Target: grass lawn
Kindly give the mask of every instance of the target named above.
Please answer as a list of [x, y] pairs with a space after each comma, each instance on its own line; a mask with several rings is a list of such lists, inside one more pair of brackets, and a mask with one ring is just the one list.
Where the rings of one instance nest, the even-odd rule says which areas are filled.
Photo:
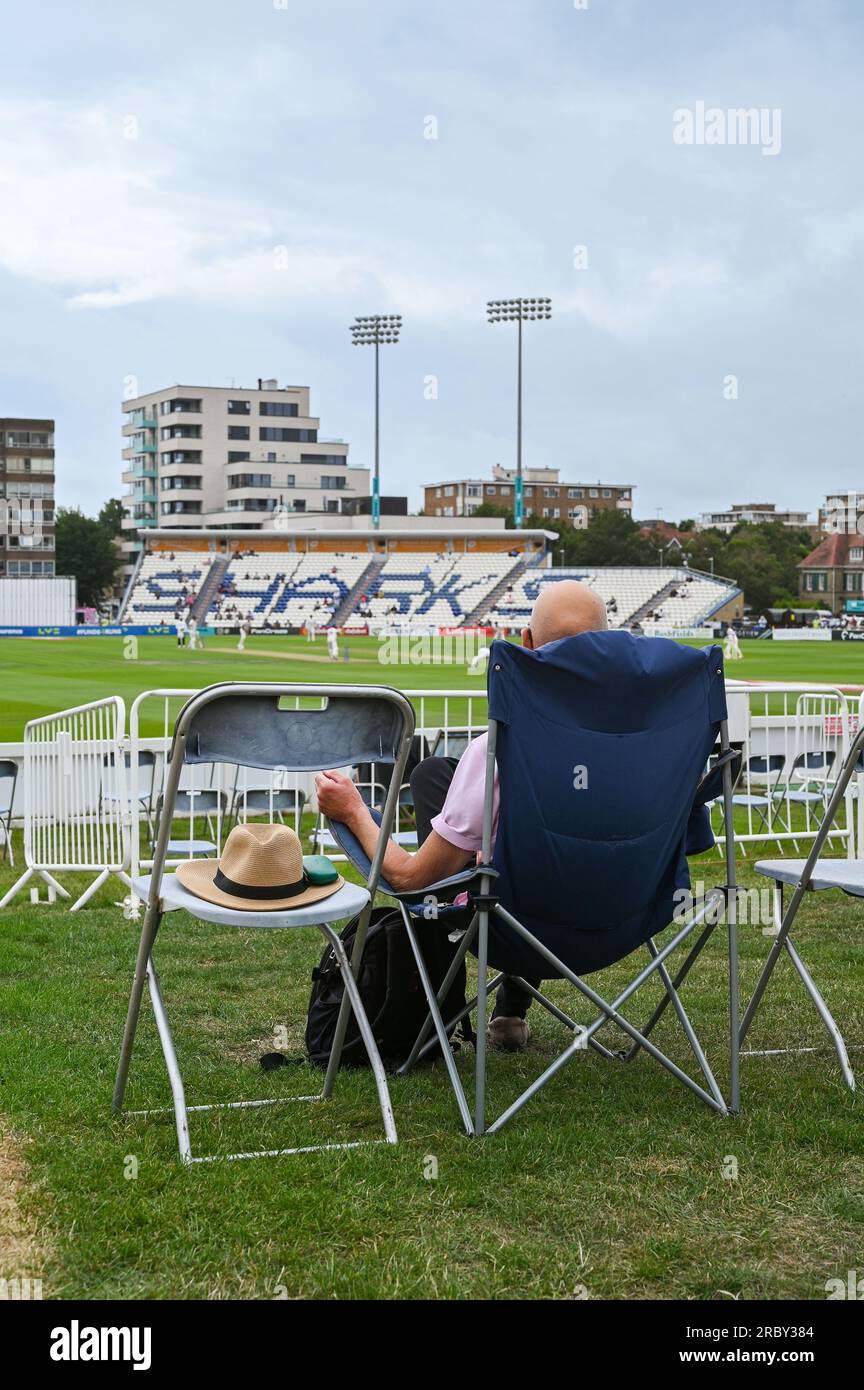
[[[21, 739], [26, 720], [113, 694], [124, 696], [128, 707], [140, 691], [157, 688], [198, 688], [217, 681], [244, 679], [394, 684], [409, 689], [463, 688], [483, 692], [484, 678], [467, 676], [464, 664], [392, 666], [379, 661], [379, 644], [376, 638], [350, 637], [345, 640], [351, 660], [336, 663], [328, 661], [323, 637], [312, 646], [299, 637], [251, 637], [244, 653], [237, 653], [235, 637], [208, 638], [205, 651], [180, 650], [172, 637], [142, 637], [129, 647], [122, 638], [38, 639], [1, 639], [0, 644], [0, 678], [3, 697], [0, 706], [0, 742]], [[729, 677], [748, 680], [864, 684], [864, 643], [776, 643], [760, 640], [744, 640], [744, 660], [730, 664]], [[160, 733], [162, 728], [154, 724], [143, 733]]]
[[[747, 1047], [812, 1046], [818, 1051], [743, 1059], [743, 1113], [727, 1120], [711, 1113], [645, 1055], [626, 1068], [587, 1052], [579, 1055], [496, 1137], [467, 1141], [440, 1063], [391, 1082], [400, 1144], [241, 1163], [179, 1166], [172, 1116], [113, 1118], [109, 1105], [139, 930], [115, 906], [122, 890], [108, 885], [80, 914], [19, 900], [0, 918], [0, 1183], [16, 1182], [15, 1202], [0, 1200], [0, 1278], [42, 1278], [44, 1298], [514, 1298], [824, 1299], [826, 1280], [863, 1266], [864, 1182], [860, 1101], [846, 1091], [821, 1026], [792, 968], [781, 962]], [[156, 953], [191, 1105], [209, 1100], [301, 1095], [317, 1088], [321, 1075], [300, 1060], [310, 972], [322, 949], [314, 930], [272, 933], [218, 929], [174, 913], [165, 922]], [[155, 638], [141, 640], [137, 660], [124, 660], [119, 639], [0, 643], [4, 694], [2, 738], [17, 738], [27, 717], [109, 694], [235, 677], [376, 680], [412, 687], [468, 686], [456, 667], [391, 670], [374, 662], [375, 645], [350, 638], [351, 664], [308, 663], [302, 641], [254, 639], [243, 658], [223, 639], [192, 655]], [[343, 1073], [332, 1103], [191, 1116], [194, 1152], [226, 1152], [380, 1134], [380, 1116], [370, 1074]], [[809, 898], [800, 920], [797, 943], [847, 1034], [853, 1066], [860, 1065], [864, 1010], [861, 904], [834, 893]], [[863, 654], [844, 645], [783, 648], [753, 642], [734, 672], [756, 677], [860, 681]], [[723, 1087], [726, 1083], [724, 936], [718, 930], [682, 995]], [[529, 1052], [490, 1060], [490, 1112], [497, 1111], [552, 1059], [566, 1035], [549, 1016], [534, 1009]], [[149, 1005], [145, 1003], [127, 1100], [130, 1108], [166, 1104], [170, 1097]], [[745, 999], [770, 943], [756, 925], [741, 927]], [[257, 1063], [283, 1027], [298, 1065], [266, 1076]], [[658, 1030], [658, 1043], [689, 1070], [688, 1049], [668, 1016]], [[592, 979], [607, 998], [634, 971], [616, 968]], [[721, 881], [717, 853], [693, 862], [693, 878]], [[639, 1023], [657, 996], [646, 990], [628, 1015]], [[745, 886], [761, 885], [751, 869], [753, 849], [741, 872]], [[575, 1008], [572, 992], [558, 984], [549, 993]], [[0, 864], [0, 892], [13, 881], [8, 866]]]
[[[125, 921], [107, 891], [74, 918], [57, 905], [8, 909], [2, 923], [2, 1031], [0, 1035], [0, 1107], [28, 1174], [18, 1202], [35, 1237], [28, 1274], [42, 1278], [44, 1297], [183, 1298], [366, 1297], [571, 1298], [583, 1287], [591, 1298], [823, 1298], [825, 1280], [861, 1265], [864, 1207], [860, 1103], [844, 1089], [817, 1019], [789, 967], [780, 966], [749, 1046], [814, 1045], [819, 1052], [743, 1060], [743, 1112], [737, 1119], [716, 1117], [644, 1055], [627, 1068], [581, 1053], [501, 1134], [478, 1141], [464, 1139], [442, 1064], [391, 1083], [401, 1144], [240, 1163], [179, 1166], [172, 1116], [111, 1118], [110, 1097], [136, 945], [136, 925]], [[177, 914], [166, 919], [157, 956], [191, 1102], [309, 1093], [321, 1075], [304, 1064], [265, 1076], [256, 1061], [282, 1025], [299, 1060], [310, 970], [321, 949], [315, 932], [240, 932], [206, 926]], [[331, 1104], [192, 1116], [193, 1148], [197, 1153], [283, 1146], [338, 1137], [378, 1137], [380, 1118], [369, 1073], [343, 1073]], [[855, 1047], [864, 1035], [864, 972], [860, 909], [850, 900], [820, 894], [807, 909], [798, 942]], [[725, 972], [719, 931], [685, 990], [685, 1002], [724, 1084]], [[493, 1056], [490, 1067], [492, 1104], [500, 1107], [550, 1060], [566, 1035], [548, 1016], [534, 1009], [531, 1048], [525, 1056]], [[167, 1104], [169, 1094], [149, 1005], [145, 1004], [127, 1102], [132, 1107]], [[768, 943], [756, 926], [742, 928], [744, 988], [751, 986]], [[660, 1045], [690, 1066], [673, 1024], [662, 1024]], [[624, 972], [616, 968], [594, 980], [608, 995]], [[720, 872], [716, 855], [704, 865], [707, 882]]]

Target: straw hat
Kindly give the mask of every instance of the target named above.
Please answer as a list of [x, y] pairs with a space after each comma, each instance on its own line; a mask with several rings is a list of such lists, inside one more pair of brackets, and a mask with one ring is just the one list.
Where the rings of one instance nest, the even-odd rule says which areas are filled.
[[220, 860], [190, 860], [177, 867], [176, 876], [183, 886], [196, 896], [219, 906], [252, 911], [282, 910], [299, 908], [329, 897], [343, 886], [343, 878], [337, 874], [334, 882], [316, 885], [310, 883], [304, 871], [302, 850], [299, 838], [291, 827], [276, 823], [236, 825], [227, 837]]

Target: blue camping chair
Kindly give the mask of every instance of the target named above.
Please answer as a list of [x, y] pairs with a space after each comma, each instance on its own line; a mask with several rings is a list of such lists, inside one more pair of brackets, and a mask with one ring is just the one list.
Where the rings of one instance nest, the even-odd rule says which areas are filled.
[[[724, 796], [727, 828], [733, 825], [731, 798], [737, 753], [729, 746], [721, 648], [688, 649], [671, 642], [614, 631], [568, 637], [532, 652], [498, 640], [491, 647], [482, 863], [418, 892], [396, 894], [431, 1010], [403, 1072], [438, 1039], [468, 1134], [495, 1133], [576, 1053], [589, 1047], [606, 1058], [629, 1060], [644, 1049], [716, 1112], [738, 1109], [738, 972], [734, 836], [726, 836], [726, 884], [691, 902], [687, 855], [714, 845], [706, 803]], [[569, 1047], [489, 1126], [485, 1112], [487, 998], [501, 978], [487, 982], [488, 964], [512, 976], [576, 1035]], [[678, 995], [679, 988], [717, 924], [725, 918], [729, 933], [730, 1099], [728, 1107]], [[478, 958], [477, 1027], [475, 1107], [472, 1118], [452, 1056], [438, 1003], [445, 998], [469, 947]], [[441, 919], [454, 909], [444, 904], [458, 889], [466, 889], [473, 914], [450, 972], [436, 998], [423, 967], [416, 931], [437, 929], [430, 902]], [[670, 1003], [694, 1052], [705, 1086], [694, 1080], [656, 1046], [649, 1036]], [[523, 979], [525, 975], [566, 978], [599, 1012], [584, 1028]], [[650, 961], [612, 1002], [606, 1002], [581, 976], [622, 960], [641, 946]], [[640, 1031], [620, 1011], [648, 979], [658, 977], [664, 996]], [[595, 1036], [606, 1023], [617, 1025], [631, 1045], [615, 1053]], [[341, 825], [333, 831], [354, 862], [366, 864], [355, 838]], [[665, 963], [672, 952], [689, 940], [691, 949], [672, 979]], [[500, 782], [500, 811], [492, 854], [493, 790], [496, 763]], [[673, 939], [658, 948], [653, 937], [674, 922]], [[720, 752], [708, 773], [704, 772], [719, 738]]]
[[[356, 1142], [322, 1144], [238, 1154], [192, 1157], [185, 1091], [152, 952], [163, 914], [182, 909], [201, 921], [242, 928], [281, 929], [317, 926], [335, 952], [346, 986], [328, 1067], [320, 1094], [286, 1099], [310, 1101], [330, 1099], [337, 1076], [347, 1024], [353, 1011], [372, 1066], [387, 1143], [397, 1138], [384, 1067], [355, 981], [365, 942], [386, 841], [383, 836], [363, 887], [346, 881], [331, 897], [287, 911], [243, 911], [211, 904], [187, 890], [172, 873], [166, 873], [172, 822], [182, 793], [178, 788], [184, 765], [225, 763], [288, 772], [309, 772], [365, 760], [392, 764], [395, 770], [382, 812], [382, 824], [388, 834], [394, 823], [397, 797], [414, 730], [414, 709], [402, 694], [390, 688], [269, 683], [223, 683], [205, 688], [184, 704], [175, 724], [151, 875], [133, 881], [134, 893], [147, 903], [115, 1084], [113, 1109], [122, 1109], [144, 988], [147, 984], [171, 1088], [180, 1157], [184, 1163], [209, 1162], [215, 1157], [240, 1159], [356, 1146]], [[359, 917], [351, 961], [333, 924]], [[193, 1106], [195, 1111], [257, 1107], [279, 1101], [255, 1100]]]

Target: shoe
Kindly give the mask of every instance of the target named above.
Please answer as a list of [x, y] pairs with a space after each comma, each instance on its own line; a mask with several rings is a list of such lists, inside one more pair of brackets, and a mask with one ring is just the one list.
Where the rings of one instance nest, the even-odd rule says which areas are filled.
[[496, 1050], [510, 1052], [518, 1052], [526, 1049], [530, 1033], [529, 1025], [526, 1020], [518, 1017], [499, 1016], [493, 1017], [489, 1024], [487, 1036], [491, 1046]]

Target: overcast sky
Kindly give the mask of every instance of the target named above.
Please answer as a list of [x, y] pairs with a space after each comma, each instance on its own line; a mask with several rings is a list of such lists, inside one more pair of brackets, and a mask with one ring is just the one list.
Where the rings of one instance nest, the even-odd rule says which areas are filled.
[[[826, 490], [863, 484], [861, 458], [864, 303], [861, 268], [864, 237], [864, 3], [860, 0], [398, 0], [70, 0], [26, 6], [0, 0], [0, 415], [55, 416], [59, 501], [93, 510], [120, 491], [120, 406], [127, 377], [143, 392], [172, 384], [253, 385], [260, 375], [309, 386], [323, 435], [348, 439], [353, 463], [372, 461], [372, 352], [351, 346], [347, 325], [356, 313], [401, 312], [403, 341], [383, 354], [382, 491], [407, 493], [416, 507], [420, 482], [475, 473], [515, 459], [515, 328], [485, 323], [487, 297], [551, 295], [553, 320], [526, 326], [525, 465], [560, 466], [563, 480], [633, 482], [637, 516], [676, 518], [737, 501], [768, 500], [813, 511]], [[756, 107], [772, 122], [755, 143], [676, 144], [676, 112]]]

